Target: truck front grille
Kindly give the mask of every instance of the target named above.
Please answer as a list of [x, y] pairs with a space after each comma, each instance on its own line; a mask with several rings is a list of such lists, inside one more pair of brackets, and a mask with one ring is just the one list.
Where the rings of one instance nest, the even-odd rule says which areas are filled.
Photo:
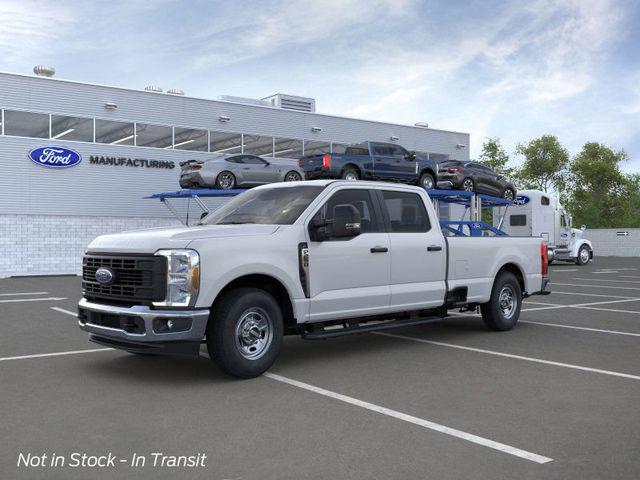
[[[86, 298], [97, 300], [103, 299], [110, 300], [120, 300], [134, 303], [138, 302], [148, 303], [165, 299], [166, 293], [166, 274], [167, 266], [165, 257], [150, 255], [111, 255], [87, 254], [83, 260], [83, 291]], [[108, 284], [100, 283], [96, 278], [96, 271], [103, 267], [113, 272], [114, 280]]]

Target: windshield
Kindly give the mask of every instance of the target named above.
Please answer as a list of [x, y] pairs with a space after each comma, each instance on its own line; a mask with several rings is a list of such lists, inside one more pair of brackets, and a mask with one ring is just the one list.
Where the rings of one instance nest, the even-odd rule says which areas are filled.
[[325, 187], [319, 186], [296, 186], [288, 187], [249, 190], [237, 196], [220, 208], [203, 219], [201, 225], [243, 224], [292, 225], [302, 213]]

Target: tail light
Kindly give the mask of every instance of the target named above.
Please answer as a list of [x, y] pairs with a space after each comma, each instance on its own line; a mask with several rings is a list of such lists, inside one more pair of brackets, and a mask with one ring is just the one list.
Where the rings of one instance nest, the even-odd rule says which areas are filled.
[[331, 155], [327, 153], [323, 155], [323, 168], [328, 169], [331, 167]]
[[541, 273], [543, 277], [548, 275], [548, 248], [546, 243], [542, 241], [541, 246]]
[[300, 169], [301, 165], [301, 161], [302, 160], [298, 159], [296, 161], [297, 168], [298, 166]]
[[454, 167], [456, 168], [449, 168], [446, 170], [450, 173], [457, 173], [461, 171], [461, 168], [460, 168]]
[[200, 170], [202, 169], [202, 165], [194, 165], [192, 168], [192, 170]]

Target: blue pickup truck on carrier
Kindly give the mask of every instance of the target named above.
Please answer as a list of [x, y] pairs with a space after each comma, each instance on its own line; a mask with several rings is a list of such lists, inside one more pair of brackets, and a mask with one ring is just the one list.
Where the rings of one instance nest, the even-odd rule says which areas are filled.
[[344, 154], [329, 153], [306, 156], [298, 160], [298, 165], [303, 171], [307, 180], [327, 178], [340, 178], [350, 180], [367, 179], [388, 180], [416, 184], [427, 189], [435, 189], [438, 176], [438, 166], [436, 162], [408, 151], [401, 146], [396, 144], [376, 142], [366, 142], [347, 147]]

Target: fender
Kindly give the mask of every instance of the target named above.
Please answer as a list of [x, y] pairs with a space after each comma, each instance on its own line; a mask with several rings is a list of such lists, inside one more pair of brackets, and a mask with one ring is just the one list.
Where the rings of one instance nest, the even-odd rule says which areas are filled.
[[580, 240], [573, 242], [572, 241], [572, 246], [570, 256], [575, 258], [578, 254], [578, 252], [581, 246], [586, 245], [588, 246], [591, 251], [593, 251], [593, 249], [592, 245], [590, 241], [586, 239], [580, 239]]

